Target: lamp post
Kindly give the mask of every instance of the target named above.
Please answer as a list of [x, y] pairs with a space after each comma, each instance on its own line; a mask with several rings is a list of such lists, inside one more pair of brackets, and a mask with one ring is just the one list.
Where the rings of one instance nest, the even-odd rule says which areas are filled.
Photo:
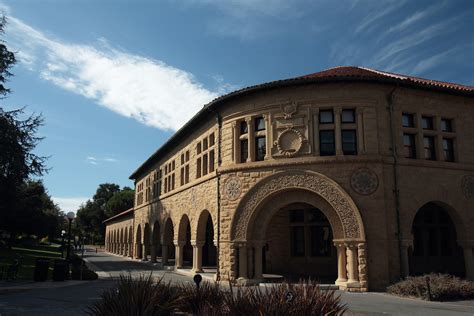
[[67, 218], [69, 222], [68, 233], [68, 239], [67, 254], [66, 259], [69, 260], [70, 258], [70, 249], [71, 231], [71, 225], [73, 220], [75, 216], [75, 214], [74, 212], [70, 212], [68, 213], [67, 214]]
[[65, 257], [64, 256], [64, 236], [66, 232], [67, 231], [63, 230], [61, 232], [61, 239], [62, 237], [61, 246], [61, 258]]

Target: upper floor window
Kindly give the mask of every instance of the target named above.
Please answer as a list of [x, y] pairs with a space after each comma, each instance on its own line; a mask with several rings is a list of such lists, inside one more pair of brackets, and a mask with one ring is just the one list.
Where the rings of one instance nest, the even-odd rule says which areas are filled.
[[197, 154], [196, 165], [197, 163], [196, 177], [198, 178], [207, 174], [215, 170], [215, 155], [214, 151], [215, 139], [215, 134], [211, 133], [210, 135], [202, 139], [202, 141], [198, 144], [199, 148], [202, 142], [202, 151]]
[[416, 158], [416, 154], [415, 135], [413, 134], [409, 134], [405, 133], [403, 136], [404, 153], [404, 157], [407, 158]]
[[255, 131], [261, 131], [265, 130], [265, 122], [263, 117], [259, 117], [255, 119]]
[[331, 110], [321, 110], [319, 113], [319, 123], [322, 124], [330, 124], [334, 123], [334, 118], [333, 111]]
[[342, 146], [343, 154], [346, 155], [355, 155], [357, 154], [357, 150], [356, 131], [354, 130], [342, 130]]
[[335, 138], [334, 131], [332, 130], [321, 130], [320, 133], [320, 155], [323, 156], [335, 155]]
[[424, 156], [426, 160], [436, 160], [435, 148], [435, 144], [434, 137], [432, 136], [424, 136], [423, 138], [424, 152]]
[[154, 174], [153, 188], [152, 193], [152, 197], [154, 198], [158, 198], [161, 194], [161, 187], [162, 175], [162, 171], [161, 169], [157, 169]]
[[402, 116], [402, 126], [404, 127], [408, 127], [412, 128], [415, 127], [414, 119], [414, 115], [413, 114], [403, 113]]
[[248, 125], [246, 121], [241, 121], [240, 124], [240, 135], [243, 135], [248, 133]]
[[341, 122], [344, 123], [355, 123], [355, 111], [352, 109], [343, 109], [341, 113]]
[[256, 137], [255, 140], [255, 160], [258, 161], [263, 161], [265, 157], [266, 151], [266, 140], [265, 136], [261, 137]]
[[442, 118], [440, 123], [441, 125], [441, 131], [444, 132], [453, 132], [453, 128], [452, 121], [453, 120], [449, 119]]
[[432, 117], [422, 116], [422, 128], [425, 129], [429, 130], [433, 130], [433, 119]]
[[267, 130], [265, 117], [261, 116], [257, 116], [240, 121], [236, 127], [239, 129], [235, 139], [235, 145], [236, 149], [234, 157], [235, 161], [239, 163], [243, 163], [249, 161], [263, 161], [267, 154], [266, 136]]
[[455, 161], [454, 152], [454, 148], [453, 139], [447, 138], [443, 138], [443, 145], [444, 161], [453, 162]]
[[189, 151], [185, 151], [187, 152], [181, 154], [181, 160], [180, 179], [180, 185], [183, 185], [188, 183], [189, 181]]

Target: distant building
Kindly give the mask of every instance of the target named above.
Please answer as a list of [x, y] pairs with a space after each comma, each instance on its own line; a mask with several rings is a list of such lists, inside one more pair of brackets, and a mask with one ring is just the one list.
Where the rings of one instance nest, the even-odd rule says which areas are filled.
[[266, 83], [242, 89], [217, 98], [202, 109], [131, 175], [136, 185], [135, 208], [107, 220], [106, 247], [111, 252], [153, 261], [159, 256], [164, 264], [174, 264], [176, 269], [187, 268], [199, 273], [205, 267], [215, 267], [216, 278], [237, 280], [243, 283], [258, 282], [267, 273], [293, 278], [309, 276], [354, 291], [381, 289], [404, 275], [440, 271], [474, 279], [474, 87], [417, 78], [357, 67], [338, 67], [305, 76]]

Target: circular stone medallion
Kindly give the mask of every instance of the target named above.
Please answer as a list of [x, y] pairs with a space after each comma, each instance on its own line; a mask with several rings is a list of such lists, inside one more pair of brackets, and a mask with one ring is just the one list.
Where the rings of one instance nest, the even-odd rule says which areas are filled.
[[299, 152], [302, 147], [304, 140], [302, 133], [298, 129], [289, 128], [280, 133], [275, 143], [278, 149], [279, 153], [285, 156], [290, 157], [295, 156]]
[[474, 198], [474, 176], [472, 175], [465, 175], [462, 179], [462, 190], [464, 195], [467, 199], [471, 199]]
[[224, 187], [224, 192], [226, 196], [229, 200], [234, 200], [238, 199], [241, 193], [242, 188], [242, 184], [240, 179], [236, 176], [230, 176], [226, 181]]
[[371, 170], [367, 168], [362, 168], [353, 172], [351, 179], [351, 185], [354, 190], [358, 193], [362, 195], [369, 195], [373, 193], [377, 190], [378, 186], [378, 178], [376, 174]]

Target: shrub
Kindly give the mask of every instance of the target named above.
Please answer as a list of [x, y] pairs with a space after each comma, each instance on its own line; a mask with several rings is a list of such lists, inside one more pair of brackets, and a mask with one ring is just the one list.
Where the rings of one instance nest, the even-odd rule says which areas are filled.
[[121, 276], [116, 288], [106, 289], [101, 296], [101, 300], [88, 307], [87, 312], [90, 315], [170, 315], [178, 304], [178, 292], [175, 288], [171, 287], [169, 283], [164, 283], [162, 278], [154, 282], [151, 275], [145, 276], [141, 276], [137, 279], [132, 279], [131, 275], [125, 276]]
[[[474, 297], [474, 282], [460, 279], [460, 278], [444, 274], [429, 274], [429, 275], [414, 277], [408, 277], [404, 280], [392, 285], [387, 288], [387, 292], [394, 295], [419, 298], [427, 300], [443, 301], [473, 299]], [[428, 283], [429, 284], [430, 294], [428, 290]]]
[[180, 298], [179, 303], [181, 311], [194, 314], [202, 313], [202, 311], [206, 310], [210, 310], [220, 308], [223, 301], [223, 297], [224, 293], [221, 289], [218, 284], [212, 284], [208, 282], [202, 282], [199, 288], [192, 284], [181, 284], [178, 288]]

